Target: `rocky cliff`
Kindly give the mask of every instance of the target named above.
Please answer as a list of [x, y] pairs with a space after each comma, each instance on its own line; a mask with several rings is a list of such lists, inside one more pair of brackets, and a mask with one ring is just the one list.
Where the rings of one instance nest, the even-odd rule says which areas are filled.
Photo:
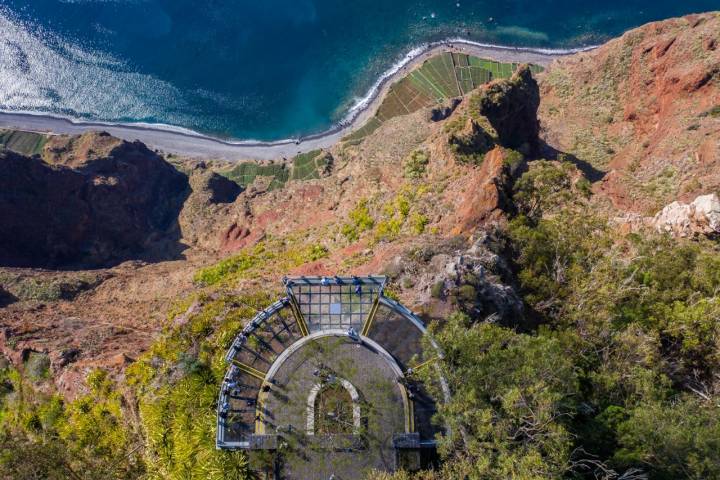
[[[88, 156], [81, 160], [74, 158], [65, 165], [58, 161], [52, 165], [37, 157], [26, 157], [7, 151], [0, 153], [0, 242], [0, 265], [62, 268], [72, 266], [95, 267], [145, 255], [157, 240], [179, 239], [176, 223], [177, 216], [189, 190], [187, 178], [141, 143], [120, 142], [112, 138], [114, 144], [105, 154]], [[164, 258], [177, 254], [177, 248], [166, 242]], [[101, 135], [97, 138], [102, 142], [110, 137]]]
[[651, 23], [630, 31], [595, 50], [559, 59], [540, 77], [541, 95], [540, 115], [543, 140], [557, 150], [571, 153], [594, 179], [602, 179], [595, 190], [616, 209], [652, 216], [665, 205], [677, 199], [689, 202], [699, 195], [717, 191], [720, 183], [720, 48], [718, 37], [720, 17], [716, 12]]
[[[49, 138], [39, 158], [0, 153], [0, 215], [0, 261], [5, 265], [62, 267], [113, 266], [88, 279], [82, 271], [58, 273], [21, 269], [0, 270], [6, 346], [56, 353], [71, 348], [81, 352], [57, 369], [80, 372], [90, 364], [122, 366], [128, 357], [149, 346], [174, 299], [195, 295], [219, 296], [267, 288], [286, 274], [387, 273], [397, 296], [431, 321], [459, 308], [476, 320], [490, 318], [509, 325], [522, 326], [528, 323], [497, 233], [515, 210], [514, 183], [530, 162], [543, 157], [573, 163], [572, 181], [592, 181], [591, 209], [617, 216], [636, 215], [642, 228], [679, 223], [677, 211], [688, 212], [695, 197], [717, 191], [720, 92], [716, 38], [720, 21], [714, 13], [655, 23], [632, 31], [595, 50], [560, 59], [536, 77], [524, 68], [512, 78], [486, 85], [440, 111], [436, 108], [390, 119], [362, 140], [340, 142], [326, 152], [333, 158], [322, 174], [301, 180], [291, 178], [278, 187], [269, 176], [258, 175], [243, 188], [224, 177], [229, 166], [189, 160], [172, 164], [142, 145], [99, 135]], [[223, 260], [218, 287], [198, 281], [197, 271]], [[681, 202], [653, 223], [653, 217], [675, 199]], [[265, 167], [284, 171], [284, 161]], [[698, 217], [695, 206], [688, 225]]]
[[[0, 287], [6, 290], [3, 328], [0, 337], [8, 358], [19, 359], [27, 350], [48, 356], [59, 387], [72, 394], [91, 365], [101, 365], [117, 371], [149, 345], [173, 300], [202, 291], [202, 284], [192, 281], [198, 269], [233, 254], [247, 260], [248, 273], [223, 283], [219, 290], [237, 292], [273, 286], [285, 274], [388, 273], [399, 287], [399, 295], [431, 318], [440, 318], [459, 306], [474, 318], [493, 316], [508, 324], [518, 324], [523, 308], [512, 287], [504, 284], [509, 275], [490, 242], [476, 234], [503, 222], [510, 198], [514, 167], [523, 157], [504, 147], [509, 124], [522, 133], [522, 143], [536, 143], [536, 104], [522, 105], [524, 92], [538, 90], [530, 74], [522, 74], [487, 87], [497, 108], [481, 107], [479, 97], [464, 100], [445, 120], [433, 119], [428, 110], [390, 120], [361, 143], [340, 143], [331, 150], [333, 161], [315, 178], [288, 181], [280, 188], [271, 188], [272, 181], [260, 175], [244, 189], [217, 172], [227, 172], [224, 165], [188, 160], [172, 165], [140, 144], [125, 143], [104, 134], [49, 138], [40, 157], [30, 158], [4, 151], [0, 165], [4, 172], [0, 208], [9, 222], [0, 227], [4, 265], [59, 267], [79, 270], [62, 273], [23, 269], [0, 269]], [[449, 123], [464, 123], [471, 117], [490, 138], [486, 146], [471, 140], [460, 153], [452, 147]], [[117, 265], [90, 273], [78, 269], [121, 262]]]

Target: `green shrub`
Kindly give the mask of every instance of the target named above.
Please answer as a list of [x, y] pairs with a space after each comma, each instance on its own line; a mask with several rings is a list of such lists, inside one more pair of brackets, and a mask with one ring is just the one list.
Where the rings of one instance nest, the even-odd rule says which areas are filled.
[[425, 229], [429, 222], [428, 217], [420, 213], [416, 212], [411, 216], [411, 222], [414, 233], [419, 235], [423, 233]]
[[354, 209], [349, 212], [349, 222], [344, 225], [341, 229], [341, 233], [346, 237], [348, 241], [356, 241], [362, 233], [373, 228], [375, 223], [369, 212], [368, 203], [367, 199], [361, 199]]
[[505, 153], [504, 158], [504, 164], [512, 168], [520, 164], [524, 159], [524, 155], [520, 152], [516, 150], [510, 149], [505, 149], [504, 152]]
[[25, 373], [31, 380], [39, 380], [48, 379], [50, 372], [50, 358], [46, 353], [38, 352], [30, 352], [24, 364]]
[[546, 211], [550, 212], [567, 204], [573, 197], [571, 175], [574, 168], [572, 164], [563, 162], [559, 164], [544, 160], [538, 160], [530, 164], [530, 169], [515, 183], [513, 199], [519, 210], [528, 217], [535, 218], [540, 216]]
[[[486, 323], [471, 325], [467, 316], [455, 314], [441, 328], [434, 326], [431, 332], [445, 355], [438, 362], [453, 395], [448, 403], [438, 403], [438, 420], [448, 426], [448, 435], [439, 439], [439, 451], [448, 461], [445, 467], [467, 465], [467, 477], [448, 476], [444, 478], [562, 478], [571, 456], [573, 439], [570, 420], [580, 386], [572, 358], [566, 354], [562, 341], [551, 336], [518, 334], [509, 329]], [[419, 373], [436, 395], [443, 395], [433, 380], [435, 374], [432, 369], [423, 369]], [[428, 358], [436, 358], [435, 349], [427, 341], [426, 354]]]
[[9, 381], [13, 395], [6, 397], [0, 394], [0, 478], [33, 478], [90, 480], [99, 478], [116, 479], [140, 479], [145, 473], [142, 452], [137, 446], [141, 440], [123, 409], [124, 401], [105, 372], [95, 370], [88, 375], [87, 381], [90, 392], [86, 394], [79, 394], [74, 401], [65, 401], [58, 395], [48, 395], [37, 389], [14, 369], [0, 370], [0, 385]]
[[405, 161], [403, 166], [405, 178], [416, 179], [422, 178], [425, 174], [427, 166], [429, 162], [429, 157], [426, 151], [422, 150], [414, 150]]
[[307, 257], [309, 261], [315, 261], [324, 258], [328, 257], [328, 250], [324, 245], [315, 244], [308, 247]]
[[620, 448], [612, 460], [621, 466], [646, 465], [651, 469], [652, 478], [684, 478], [701, 479], [720, 478], [720, 406], [712, 402], [704, 401], [696, 396], [684, 395], [678, 399], [668, 403], [653, 402], [643, 403], [633, 410], [628, 419], [618, 426]]
[[704, 116], [709, 116], [713, 118], [717, 118], [720, 117], [720, 105], [717, 105], [702, 113], [701, 116], [706, 117]]
[[395, 217], [386, 219], [379, 221], [375, 230], [375, 235], [374, 237], [376, 241], [391, 241], [395, 239], [399, 236], [403, 223], [402, 218]]
[[579, 179], [575, 182], [575, 187], [581, 194], [587, 198], [591, 196], [592, 192], [591, 188], [592, 188], [590, 181], [583, 177]]
[[432, 297], [438, 299], [439, 299], [443, 298], [444, 292], [444, 283], [443, 281], [439, 281], [434, 283], [431, 287], [431, 291], [430, 292]]
[[469, 131], [457, 131], [448, 135], [448, 143], [451, 149], [454, 153], [457, 161], [462, 164], [472, 164], [479, 165], [483, 163], [486, 153], [490, 151], [495, 145], [496, 141], [492, 134], [476, 121], [472, 121], [469, 125]]

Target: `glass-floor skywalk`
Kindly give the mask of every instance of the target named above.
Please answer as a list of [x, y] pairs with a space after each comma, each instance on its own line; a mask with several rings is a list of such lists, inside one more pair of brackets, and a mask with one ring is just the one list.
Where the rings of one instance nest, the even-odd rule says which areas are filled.
[[[286, 446], [299, 435], [316, 451], [326, 451], [324, 458], [342, 458], [343, 464], [393, 470], [398, 467], [398, 452], [406, 452], [435, 446], [435, 434], [443, 430], [430, 420], [437, 409], [435, 401], [412, 373], [414, 368], [432, 363], [423, 358], [422, 339], [426, 332], [423, 322], [407, 308], [383, 294], [386, 278], [381, 276], [359, 277], [293, 277], [284, 279], [287, 295], [256, 315], [234, 339], [226, 356], [229, 366], [219, 393], [217, 447], [225, 449], [277, 450], [281, 445]], [[314, 431], [314, 425], [327, 425], [327, 420], [316, 409], [315, 402], [323, 403], [323, 392], [331, 386], [347, 390], [354, 403], [343, 411], [354, 411], [354, 417], [343, 420], [354, 425], [343, 437]], [[328, 454], [327, 451], [365, 451], [363, 458], [344, 458], [340, 453]], [[385, 438], [381, 446], [373, 447], [367, 438]], [[298, 468], [310, 459], [292, 463]], [[299, 478], [297, 472], [281, 478]], [[329, 465], [323, 472], [336, 472]], [[336, 441], [346, 445], [339, 450]], [[439, 377], [438, 385], [445, 384]]]

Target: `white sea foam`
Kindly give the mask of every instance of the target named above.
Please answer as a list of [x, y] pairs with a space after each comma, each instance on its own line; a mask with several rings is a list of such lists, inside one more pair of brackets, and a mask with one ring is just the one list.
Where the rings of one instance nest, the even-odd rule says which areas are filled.
[[[140, 129], [144, 130], [166, 132], [208, 140], [228, 145], [248, 146], [257, 145], [267, 145], [267, 146], [288, 144], [297, 142], [298, 138], [288, 138], [270, 141], [266, 141], [254, 139], [245, 139], [239, 140], [229, 139], [225, 139], [205, 134], [189, 128], [162, 123], [132, 122], [119, 122], [86, 120], [71, 116], [55, 113], [48, 113], [30, 110], [18, 109], [8, 109], [0, 108], [0, 114], [31, 116], [46, 119], [48, 120], [48, 126], [52, 127], [52, 123], [65, 121], [77, 126], [95, 129], [97, 128]], [[321, 136], [324, 134], [317, 134]]]
[[566, 49], [542, 48], [517, 46], [510, 46], [487, 43], [478, 42], [460, 38], [452, 38], [437, 43], [439, 44], [446, 43], [460, 43], [485, 48], [500, 50], [536, 53], [546, 55], [564, 55], [588, 51], [597, 48], [597, 45], [593, 45]]

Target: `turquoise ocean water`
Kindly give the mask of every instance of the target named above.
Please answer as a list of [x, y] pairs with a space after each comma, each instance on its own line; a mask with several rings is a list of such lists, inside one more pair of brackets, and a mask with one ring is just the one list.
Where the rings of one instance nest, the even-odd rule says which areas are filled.
[[414, 47], [426, 42], [459, 37], [479, 42], [550, 49], [568, 49], [597, 44], [648, 21], [719, 8], [719, 0], [590, 0], [409, 1], [405, 0], [37, 0], [0, 0], [0, 109], [51, 113], [80, 119], [165, 124], [232, 139], [274, 140], [323, 131], [342, 119], [385, 71]]

